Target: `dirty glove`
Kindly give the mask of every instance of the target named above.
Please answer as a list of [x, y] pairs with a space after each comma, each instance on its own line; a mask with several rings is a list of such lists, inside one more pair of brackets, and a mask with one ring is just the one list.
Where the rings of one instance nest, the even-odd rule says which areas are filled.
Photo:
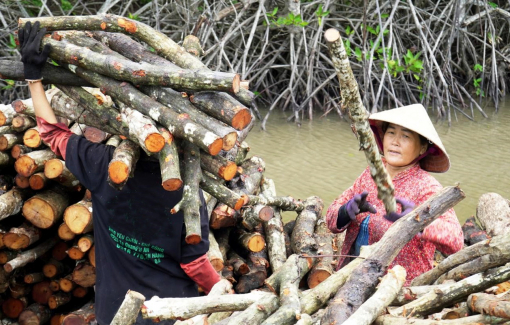
[[356, 219], [356, 215], [360, 213], [367, 212], [375, 213], [377, 212], [374, 206], [367, 202], [366, 199], [368, 195], [368, 191], [365, 191], [361, 194], [357, 194], [350, 200], [345, 204], [341, 206], [338, 212], [337, 224], [337, 228], [341, 229], [351, 221]]
[[390, 212], [389, 214], [384, 215], [384, 219], [385, 218], [389, 221], [394, 222], [404, 216], [411, 212], [415, 207], [415, 203], [404, 199], [396, 198], [396, 202], [402, 206], [401, 213], [394, 212]]
[[19, 30], [18, 35], [20, 45], [21, 59], [24, 65], [24, 75], [26, 80], [38, 80], [42, 79], [42, 69], [46, 62], [50, 51], [50, 45], [46, 44], [40, 52], [40, 47], [41, 41], [46, 32], [46, 28], [39, 29], [39, 23], [38, 21], [32, 26], [30, 22], [27, 22], [24, 28]]

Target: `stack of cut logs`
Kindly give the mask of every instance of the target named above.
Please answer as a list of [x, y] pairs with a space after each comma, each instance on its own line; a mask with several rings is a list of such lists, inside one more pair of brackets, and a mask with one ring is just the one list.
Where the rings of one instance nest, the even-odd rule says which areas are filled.
[[[141, 310], [144, 317], [156, 319], [181, 319], [180, 324], [335, 324], [403, 324], [408, 316], [421, 317], [468, 299], [469, 305], [460, 304], [457, 308], [433, 315], [435, 319], [456, 316], [467, 322], [499, 321], [507, 316], [499, 312], [491, 316], [482, 303], [505, 298], [494, 296], [470, 295], [510, 279], [510, 238], [507, 234], [487, 239], [469, 223], [466, 229], [470, 242], [483, 240], [446, 259], [430, 272], [414, 281], [419, 287], [402, 288], [406, 271], [397, 266], [383, 277], [376, 292], [375, 287], [397, 253], [415, 234], [462, 198], [462, 191], [457, 187], [446, 188], [393, 226], [379, 243], [362, 251], [364, 258], [355, 259], [337, 272], [332, 271], [337, 259], [337, 238], [327, 228], [323, 214], [323, 202], [317, 196], [301, 201], [285, 196], [277, 196], [274, 181], [264, 176], [265, 164], [260, 157], [247, 158], [249, 147], [244, 140], [253, 125], [253, 95], [237, 74], [210, 71], [195, 55], [201, 52], [197, 38], [188, 35], [181, 47], [157, 31], [141, 23], [113, 15], [37, 18], [51, 33], [42, 43], [52, 45], [50, 56], [59, 66], [49, 65], [43, 71], [44, 82], [55, 86], [45, 93], [55, 112], [72, 131], [92, 141], [117, 147], [107, 173], [109, 185], [120, 190], [128, 181], [142, 150], [149, 156], [159, 160], [163, 187], [169, 191], [183, 189], [183, 199], [171, 210], [184, 212], [187, 243], [196, 245], [201, 239], [199, 216], [199, 187], [204, 191], [210, 216], [209, 259], [223, 278], [206, 297], [173, 299], [145, 298], [131, 291], [111, 324], [132, 324], [134, 316]], [[34, 118], [34, 103], [27, 99], [0, 106], [0, 265], [1, 324], [88, 324], [94, 320], [93, 290], [95, 270], [91, 195], [66, 168], [65, 163], [42, 142]], [[22, 64], [11, 61], [9, 72], [2, 68], [2, 78], [22, 80]], [[281, 211], [297, 211], [297, 219], [283, 226]], [[28, 21], [36, 19], [20, 19], [20, 28]], [[472, 313], [484, 314], [465, 317]]]

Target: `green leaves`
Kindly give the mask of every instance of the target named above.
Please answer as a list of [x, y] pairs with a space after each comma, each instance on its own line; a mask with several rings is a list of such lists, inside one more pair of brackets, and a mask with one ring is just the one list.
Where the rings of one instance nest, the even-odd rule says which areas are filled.
[[16, 49], [17, 46], [14, 35], [12, 34], [10, 34], [9, 37], [9, 43], [7, 44], [9, 48], [14, 49]]
[[[271, 24], [272, 24], [278, 27], [295, 25], [293, 26], [303, 27], [307, 26], [309, 23], [303, 20], [300, 14], [299, 15], [295, 15], [291, 13], [290, 13], [286, 16], [277, 17], [278, 7], [275, 7], [271, 13], [267, 13], [266, 15]], [[265, 21], [263, 25], [266, 25]]]
[[423, 67], [423, 62], [418, 58], [421, 56], [421, 52], [416, 53], [416, 55], [414, 54], [409, 50], [408, 49], [406, 54], [405, 54], [403, 58], [406, 66], [406, 72], [409, 73], [409, 72], [418, 73], [418, 74], [422, 71]]
[[2, 86], [1, 90], [7, 90], [13, 88], [15, 84], [15, 81], [13, 80], [7, 79], [3, 79], [5, 80], [1, 80], [7, 85], [3, 86]]
[[475, 64], [473, 69], [474, 69], [475, 72], [482, 72], [483, 70], [483, 66], [479, 64]]
[[329, 11], [325, 11], [323, 10], [323, 6], [324, 5], [320, 4], [316, 12], [315, 13], [318, 19], [318, 24], [321, 25], [322, 23], [322, 18], [327, 16], [329, 13]]
[[139, 15], [131, 14], [133, 13], [128, 13], [128, 18], [134, 20], [139, 21]]
[[492, 2], [488, 2], [488, 5], [492, 7], [493, 8], [497, 8], [498, 6], [496, 3]]
[[73, 4], [70, 1], [66, 0], [61, 0], [61, 7], [64, 11], [68, 11], [72, 9], [73, 8]]

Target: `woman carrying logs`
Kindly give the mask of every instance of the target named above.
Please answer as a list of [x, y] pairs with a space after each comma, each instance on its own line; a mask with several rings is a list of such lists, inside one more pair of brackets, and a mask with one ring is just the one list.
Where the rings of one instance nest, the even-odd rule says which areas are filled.
[[[42, 70], [51, 49], [46, 45], [40, 52], [41, 40], [45, 33], [45, 29], [40, 29], [37, 21], [32, 27], [30, 23], [18, 31], [25, 77], [28, 82], [33, 101], [39, 129], [44, 140], [50, 145], [52, 150], [66, 160], [66, 166], [92, 194], [92, 201], [94, 209], [94, 228], [96, 271], [96, 297], [95, 301], [96, 319], [100, 325], [110, 324], [121, 304], [128, 290], [134, 290], [144, 295], [148, 299], [154, 296], [165, 297], [191, 297], [198, 296], [197, 283], [207, 292], [220, 280], [206, 256], [209, 247], [208, 236], [209, 230], [205, 200], [200, 192], [202, 204], [200, 210], [202, 239], [197, 245], [190, 245], [185, 242], [185, 232], [182, 212], [171, 215], [170, 208], [180, 201], [183, 194], [182, 190], [170, 192], [163, 189], [159, 165], [146, 156], [138, 161], [133, 177], [119, 192], [107, 183], [108, 167], [115, 148], [108, 145], [92, 143], [83, 137], [72, 134], [66, 125], [57, 122], [53, 111], [46, 98], [42, 84]], [[152, 320], [142, 320], [139, 314], [136, 324], [152, 324]], [[173, 321], [164, 321], [160, 324], [173, 324]]]
[[[441, 141], [424, 107], [420, 103], [377, 113], [370, 116], [369, 121], [374, 134], [386, 168], [393, 182], [398, 211], [386, 214], [383, 202], [377, 198], [377, 188], [371, 176], [368, 168], [359, 176], [352, 186], [342, 193], [328, 208], [327, 219], [329, 229], [336, 233], [347, 231], [341, 255], [359, 255], [360, 247], [378, 242], [393, 223], [410, 212], [442, 188], [441, 184], [427, 172], [446, 172], [450, 166], [449, 158]], [[454, 210], [450, 209], [427, 227], [406, 244], [392, 263], [390, 268], [397, 264], [403, 266], [407, 272], [406, 286], [415, 277], [433, 268], [434, 252], [436, 248], [443, 253], [448, 255], [459, 251], [463, 246], [463, 234]], [[345, 257], [340, 257], [338, 268], [348, 263]]]

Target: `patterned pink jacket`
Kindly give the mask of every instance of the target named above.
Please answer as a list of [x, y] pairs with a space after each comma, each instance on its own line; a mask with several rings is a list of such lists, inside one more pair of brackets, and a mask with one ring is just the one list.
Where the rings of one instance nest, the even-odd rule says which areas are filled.
[[[335, 233], [347, 230], [346, 236], [341, 251], [341, 255], [348, 255], [355, 241], [359, 231], [361, 222], [370, 214], [369, 225], [369, 245], [379, 241], [392, 223], [383, 217], [385, 211], [383, 202], [377, 198], [377, 188], [367, 168], [358, 178], [352, 186], [341, 194], [328, 208], [326, 217], [329, 229]], [[421, 239], [416, 236], [406, 244], [390, 266], [390, 268], [397, 264], [403, 266], [407, 272], [406, 286], [410, 284], [411, 280], [432, 268], [435, 248], [445, 254], [450, 255], [463, 248], [463, 233], [459, 222], [453, 209], [452, 208], [424, 229]], [[441, 184], [427, 172], [422, 170], [417, 163], [416, 165], [396, 175], [393, 181], [395, 192], [395, 196], [412, 201], [418, 206], [442, 188]], [[355, 195], [364, 191], [368, 191], [367, 201], [371, 203], [378, 211], [375, 215], [369, 212], [358, 214], [355, 222], [351, 222], [340, 230], [336, 227], [339, 208]], [[341, 267], [345, 259], [341, 257], [337, 269]], [[400, 212], [401, 205], [397, 205], [398, 212]]]

